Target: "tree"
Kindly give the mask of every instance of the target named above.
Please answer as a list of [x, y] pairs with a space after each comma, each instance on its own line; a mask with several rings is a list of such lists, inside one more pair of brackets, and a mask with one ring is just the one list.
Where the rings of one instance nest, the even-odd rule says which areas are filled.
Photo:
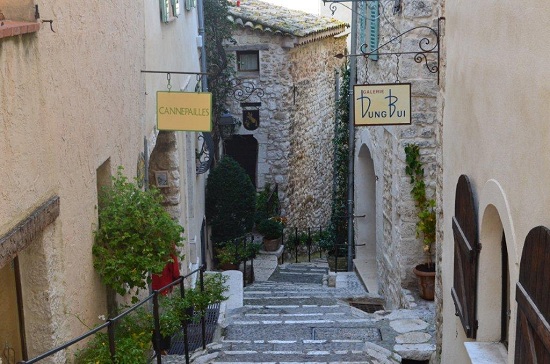
[[212, 228], [212, 240], [216, 245], [244, 235], [252, 229], [255, 217], [256, 193], [253, 185], [249, 177], [246, 172], [235, 160], [228, 156], [224, 156], [211, 172], [208, 178], [206, 188], [206, 215]]

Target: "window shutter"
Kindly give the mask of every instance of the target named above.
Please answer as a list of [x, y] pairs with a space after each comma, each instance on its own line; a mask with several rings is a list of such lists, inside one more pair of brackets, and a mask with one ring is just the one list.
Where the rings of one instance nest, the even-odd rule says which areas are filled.
[[180, 0], [170, 0], [171, 2], [172, 11], [172, 15], [175, 17], [178, 17], [180, 14]]
[[452, 219], [452, 224], [454, 239], [454, 279], [451, 293], [455, 306], [456, 314], [460, 319], [466, 334], [467, 338], [475, 338], [477, 329], [476, 303], [477, 299], [477, 271], [479, 251], [480, 249], [478, 236], [477, 215], [474, 202], [474, 198], [469, 179], [465, 174], [459, 177], [456, 189], [455, 202], [455, 215]]
[[186, 11], [187, 10], [189, 11], [196, 7], [196, 0], [185, 0]]
[[549, 264], [550, 258], [550, 230], [542, 225], [531, 230], [526, 238], [521, 259], [519, 281], [516, 288], [516, 299], [518, 304], [516, 334], [515, 363], [550, 363], [550, 268]]
[[168, 1], [170, 0], [160, 0], [161, 19], [162, 22], [168, 22], [169, 18], [168, 13], [169, 15], [169, 5]]
[[[369, 46], [368, 51], [372, 51], [377, 49], [379, 42], [378, 43], [379, 37], [379, 6], [378, 1], [369, 1], [367, 2], [369, 17]], [[372, 60], [378, 60], [378, 55], [371, 55], [368, 57]]]

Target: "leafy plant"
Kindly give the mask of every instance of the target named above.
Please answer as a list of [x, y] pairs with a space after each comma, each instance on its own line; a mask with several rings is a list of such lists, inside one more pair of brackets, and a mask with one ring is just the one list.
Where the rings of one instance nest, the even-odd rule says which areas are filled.
[[218, 245], [231, 240], [242, 236], [251, 231], [254, 221], [256, 201], [256, 191], [249, 177], [246, 172], [235, 160], [228, 156], [224, 156], [211, 172], [208, 178], [206, 188], [206, 215], [212, 228], [212, 233], [211, 238], [213, 243]]
[[[141, 190], [136, 183], [132, 183], [122, 174], [123, 168], [119, 167], [117, 174], [112, 180], [112, 186], [102, 190], [100, 194], [99, 227], [95, 232], [95, 243], [92, 250], [94, 265], [104, 283], [121, 295], [129, 293], [135, 288], [140, 289], [145, 289], [148, 272], [160, 273], [170, 258], [170, 253], [175, 246], [181, 245], [183, 229], [162, 207], [163, 198], [157, 189]], [[134, 295], [133, 300], [138, 301]]]
[[412, 144], [405, 146], [406, 164], [406, 173], [410, 178], [410, 183], [412, 186], [411, 193], [418, 211], [418, 221], [416, 225], [416, 233], [417, 237], [422, 237], [424, 251], [428, 257], [428, 265], [432, 265], [432, 253], [433, 246], [436, 240], [436, 226], [435, 199], [427, 199], [426, 190], [426, 185], [424, 179], [424, 172], [423, 165], [420, 159], [420, 150], [418, 145]]
[[277, 215], [279, 208], [279, 198], [272, 198], [278, 196], [272, 196], [275, 194], [275, 190], [272, 190], [270, 184], [265, 184], [264, 189], [258, 192], [256, 200], [256, 212], [255, 223], [258, 224], [262, 221], [269, 218]]
[[217, 147], [219, 139], [219, 131], [218, 127], [220, 118], [226, 107], [226, 98], [231, 92], [233, 86], [231, 82], [234, 74], [234, 69], [229, 66], [233, 56], [226, 54], [225, 45], [228, 43], [236, 43], [232, 37], [233, 31], [233, 24], [228, 18], [229, 14], [227, 1], [212, 0], [204, 0], [205, 46], [208, 77], [208, 88], [212, 95], [212, 114], [215, 127], [213, 129], [213, 137]]
[[[194, 288], [186, 289], [184, 299], [177, 287], [170, 296], [159, 296], [161, 335], [170, 337], [181, 329], [183, 320], [198, 320], [210, 305], [227, 299], [225, 294], [228, 290], [226, 283], [227, 277], [217, 273], [204, 275], [204, 291], [201, 292], [199, 284]], [[115, 329], [116, 351], [114, 364], [143, 364], [148, 363], [148, 358], [152, 348], [152, 343], [154, 324], [152, 312], [144, 304], [117, 322]], [[88, 342], [87, 346], [75, 354], [75, 364], [86, 364], [111, 363], [108, 336], [106, 332], [97, 332], [92, 340]], [[119, 309], [119, 313], [130, 307], [124, 306]], [[191, 313], [193, 310], [196, 314]]]
[[258, 232], [263, 235], [264, 239], [268, 240], [279, 239], [282, 235], [283, 224], [280, 221], [276, 219], [271, 218], [261, 221], [257, 228]]
[[[152, 314], [145, 309], [145, 307], [140, 307], [119, 321], [115, 328], [116, 348], [115, 364], [145, 364], [148, 360], [148, 356], [152, 346], [151, 337], [153, 318]], [[96, 334], [84, 349], [78, 351], [75, 355], [75, 364], [84, 364], [111, 363], [108, 336], [104, 331]]]
[[346, 256], [347, 252], [348, 228], [347, 211], [349, 167], [349, 124], [350, 74], [347, 62], [342, 68], [342, 82], [340, 86], [340, 95], [336, 105], [336, 112], [335, 135], [333, 140], [334, 160], [333, 164], [334, 176], [334, 186], [333, 190], [331, 214], [329, 227], [326, 229], [320, 242], [321, 249], [327, 251], [329, 255]]
[[216, 248], [216, 257], [220, 265], [221, 264], [233, 264], [238, 265], [240, 262], [254, 258], [259, 251], [261, 246], [259, 243], [249, 243], [245, 246], [242, 242], [238, 242], [234, 243], [229, 242], [224, 245]]

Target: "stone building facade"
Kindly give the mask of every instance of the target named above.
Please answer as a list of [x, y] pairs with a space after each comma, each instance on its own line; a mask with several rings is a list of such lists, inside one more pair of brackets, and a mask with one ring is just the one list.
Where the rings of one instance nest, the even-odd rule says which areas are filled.
[[[236, 26], [233, 36], [237, 43], [226, 46], [227, 52], [235, 56], [237, 64], [242, 54], [255, 54], [258, 58], [258, 70], [246, 71], [236, 64], [236, 78], [241, 82], [249, 82], [264, 91], [261, 99], [255, 94], [248, 101], [262, 102], [259, 108], [260, 124], [256, 130], [247, 130], [243, 124], [233, 140], [238, 142], [253, 138], [257, 144], [257, 157], [253, 156], [256, 172], [251, 175], [259, 191], [267, 184], [278, 187], [282, 215], [287, 217], [291, 226], [300, 228], [326, 226], [331, 210], [333, 148], [336, 73], [343, 63], [333, 56], [342, 53], [346, 46], [345, 37], [337, 37], [347, 26], [342, 22], [280, 7], [255, 0], [248, 0], [230, 8], [231, 17]], [[242, 115], [240, 102], [230, 99], [230, 111], [235, 115]]]
[[[424, 63], [416, 63], [413, 55], [380, 55], [376, 57], [357, 57], [357, 84], [396, 83], [411, 83], [412, 125], [396, 126], [356, 126], [355, 161], [355, 196], [356, 258], [353, 262], [372, 293], [378, 291], [385, 299], [388, 307], [409, 307], [403, 289], [416, 289], [416, 279], [412, 271], [415, 266], [426, 261], [422, 242], [416, 235], [417, 210], [411, 195], [410, 179], [405, 172], [405, 146], [413, 143], [420, 146], [429, 198], [436, 198], [439, 209], [442, 201], [436, 197], [437, 177], [441, 161], [441, 106], [439, 102], [438, 74], [429, 72]], [[367, 5], [359, 5], [357, 49], [364, 43], [363, 50], [368, 52], [389, 42], [379, 49], [378, 53], [419, 52], [422, 46], [426, 49], [422, 39], [429, 39], [430, 48], [438, 41], [432, 31], [423, 28], [412, 31], [403, 36], [398, 35], [415, 27], [429, 27], [437, 31], [438, 19], [442, 11], [440, 0], [417, 0], [403, 3], [398, 11], [394, 11], [394, 4], [389, 2], [374, 2]], [[437, 55], [428, 55], [428, 66], [437, 66]], [[373, 3], [379, 9], [371, 9]], [[372, 43], [373, 36], [376, 42]]]
[[[150, 160], [152, 167], [171, 171], [172, 204], [179, 205], [171, 211], [186, 229], [186, 255], [193, 258], [192, 245], [199, 238], [204, 214], [202, 201], [204, 178], [195, 173], [195, 149], [199, 146], [195, 133], [169, 133], [161, 136], [156, 129], [155, 91], [167, 89], [166, 75], [146, 74], [140, 70], [170, 70], [199, 71], [199, 53], [195, 46], [198, 26], [196, 9], [185, 10], [182, 0], [179, 17], [159, 18], [159, 2], [118, 2], [63, 0], [36, 3], [30, 0], [5, 0], [0, 9], [5, 19], [0, 26], [0, 168], [2, 208], [0, 212], [0, 306], [0, 341], [14, 350], [16, 361], [34, 357], [88, 331], [83, 322], [91, 327], [99, 323], [98, 316], [106, 314], [106, 291], [92, 265], [93, 232], [97, 227], [98, 191], [122, 165], [130, 180], [138, 174], [143, 176], [144, 160]], [[172, 87], [178, 90], [194, 90], [197, 78], [173, 76]], [[73, 358], [68, 350], [42, 362], [61, 363]], [[51, 29], [49, 23], [42, 23], [41, 19], [52, 20]]]

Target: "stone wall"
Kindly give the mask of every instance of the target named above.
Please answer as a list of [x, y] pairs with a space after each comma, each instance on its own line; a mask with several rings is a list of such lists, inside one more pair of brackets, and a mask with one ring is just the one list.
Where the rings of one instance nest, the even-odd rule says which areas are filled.
[[[237, 44], [226, 47], [230, 54], [234, 55], [237, 50], [259, 50], [260, 64], [260, 72], [256, 74], [236, 73], [239, 79], [250, 82], [263, 89], [264, 95], [261, 100], [259, 128], [252, 132], [241, 126], [238, 135], [253, 135], [259, 145], [257, 169], [257, 186], [260, 190], [267, 184], [279, 186], [279, 197], [281, 201], [281, 214], [289, 218], [289, 225], [301, 227], [326, 225], [330, 214], [330, 207], [332, 184], [332, 139], [334, 128], [334, 76], [339, 61], [332, 56], [345, 48], [345, 39], [329, 38], [300, 46], [294, 47], [290, 38], [252, 30], [239, 28], [233, 33]], [[230, 112], [240, 117], [242, 111], [238, 101], [230, 99]], [[253, 95], [249, 101], [259, 101], [257, 95]]]
[[[383, 83], [406, 82], [412, 84], [412, 126], [358, 127], [356, 131], [356, 153], [364, 144], [368, 146], [374, 161], [376, 176], [382, 177], [376, 185], [376, 198], [377, 202], [376, 221], [377, 238], [376, 247], [379, 272], [380, 293], [384, 296], [389, 307], [408, 307], [408, 302], [401, 288], [416, 288], [416, 279], [412, 271], [414, 266], [425, 261], [421, 240], [416, 237], [415, 226], [417, 219], [417, 212], [410, 194], [411, 185], [405, 171], [405, 158], [404, 147], [408, 144], [414, 143], [420, 146], [427, 182], [429, 198], [435, 198], [436, 178], [440, 148], [435, 138], [436, 134], [438, 114], [438, 95], [437, 74], [430, 73], [423, 63], [416, 63], [412, 55], [390, 56], [381, 55], [378, 61], [367, 60], [362, 57], [358, 59], [358, 83]], [[418, 0], [404, 3], [401, 13], [393, 15], [392, 7], [380, 1], [380, 15], [379, 45], [383, 44], [399, 34], [414, 27], [423, 25], [437, 29], [437, 20], [439, 13], [438, 0]], [[431, 45], [436, 43], [432, 33], [425, 31], [413, 31], [378, 51], [383, 52], [397, 52], [418, 51], [421, 39], [428, 37]], [[358, 181], [359, 185], [371, 181]], [[356, 206], [360, 205], [362, 201], [356, 201]]]
[[299, 228], [326, 226], [330, 218], [333, 186], [333, 165], [334, 157], [333, 146], [335, 115], [335, 73], [340, 70], [342, 62], [334, 57], [346, 47], [345, 38], [330, 38], [297, 47], [291, 51], [291, 70], [294, 82], [295, 102], [291, 118], [292, 122], [290, 136], [290, 170], [287, 200], [284, 201], [289, 210], [289, 219]]

